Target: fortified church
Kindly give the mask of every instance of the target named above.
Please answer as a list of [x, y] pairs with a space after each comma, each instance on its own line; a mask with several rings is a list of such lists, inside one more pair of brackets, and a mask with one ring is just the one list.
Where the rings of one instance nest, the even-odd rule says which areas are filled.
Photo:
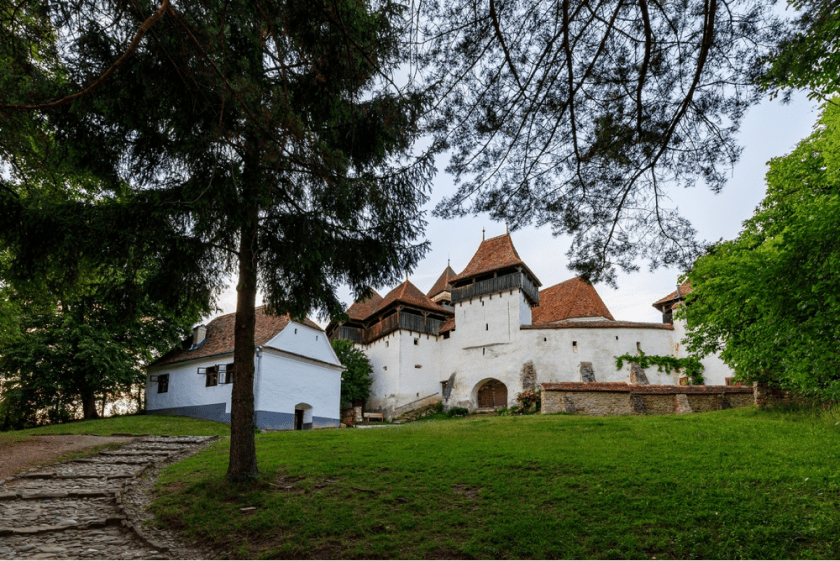
[[[446, 407], [464, 407], [472, 410], [516, 405], [516, 394], [544, 383], [569, 382], [617, 382], [670, 385], [680, 385], [679, 375], [650, 368], [640, 376], [627, 366], [617, 371], [615, 357], [640, 350], [650, 355], [687, 356], [680, 344], [686, 332], [682, 321], [673, 321], [672, 310], [690, 289], [686, 284], [653, 304], [664, 315], [662, 324], [615, 320], [594, 287], [577, 277], [541, 290], [542, 283], [519, 256], [509, 234], [483, 240], [467, 266], [459, 274], [448, 266], [426, 294], [407, 279], [383, 297], [375, 292], [368, 300], [354, 302], [346, 312], [349, 319], [327, 326], [329, 337], [353, 340], [365, 353], [373, 366], [371, 396], [365, 407], [391, 418], [405, 411], [442, 400]], [[716, 357], [704, 358], [706, 384], [723, 385], [733, 373]]]

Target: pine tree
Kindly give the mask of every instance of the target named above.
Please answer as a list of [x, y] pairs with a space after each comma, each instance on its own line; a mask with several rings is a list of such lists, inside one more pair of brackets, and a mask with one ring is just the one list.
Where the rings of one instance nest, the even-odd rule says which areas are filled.
[[[4, 93], [1, 125], [10, 124], [5, 136], [35, 125], [49, 129], [44, 145], [79, 156], [71, 160], [76, 177], [93, 177], [96, 203], [83, 206], [74, 196], [80, 188], [58, 180], [48, 216], [39, 211], [45, 185], [17, 172], [5, 183], [0, 210], [6, 243], [15, 246], [15, 260], [25, 270], [34, 272], [61, 258], [71, 266], [75, 252], [113, 259], [133, 251], [146, 251], [158, 258], [161, 283], [147, 282], [148, 295], [162, 301], [183, 301], [219, 288], [226, 274], [236, 275], [237, 298], [229, 478], [252, 478], [257, 472], [253, 419], [253, 365], [256, 291], [262, 287], [270, 311], [300, 317], [316, 309], [330, 316], [342, 312], [334, 287], [344, 282], [359, 295], [369, 286], [394, 282], [423, 256], [427, 244], [415, 243], [424, 225], [420, 211], [433, 167], [428, 157], [405, 159], [419, 131], [416, 124], [425, 102], [420, 94], [395, 87], [390, 74], [402, 60], [400, 45], [404, 23], [401, 6], [387, 1], [296, 0], [237, 3], [164, 0], [159, 6], [144, 2], [77, 2], [22, 10], [59, 36], [51, 59], [62, 72], [47, 72], [18, 46], [31, 44], [26, 18], [3, 22], [0, 43], [16, 45], [2, 56], [14, 60], [5, 83], [15, 85]], [[3, 147], [3, 161], [13, 163], [18, 152]]]

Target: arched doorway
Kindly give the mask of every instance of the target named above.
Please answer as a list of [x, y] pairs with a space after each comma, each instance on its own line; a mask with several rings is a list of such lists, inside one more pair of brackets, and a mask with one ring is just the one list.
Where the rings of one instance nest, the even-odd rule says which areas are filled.
[[484, 409], [502, 407], [507, 406], [508, 402], [508, 392], [505, 384], [495, 379], [489, 379], [478, 389], [477, 398], [477, 404], [479, 409]]
[[307, 430], [312, 428], [313, 419], [312, 406], [305, 403], [301, 403], [295, 406], [294, 430]]

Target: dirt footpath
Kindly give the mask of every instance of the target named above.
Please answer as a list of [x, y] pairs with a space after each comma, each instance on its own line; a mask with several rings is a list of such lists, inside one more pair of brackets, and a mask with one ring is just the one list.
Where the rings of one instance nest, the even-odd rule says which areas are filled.
[[15, 436], [6, 436], [0, 433], [0, 480], [10, 477], [20, 470], [52, 460], [70, 452], [77, 451], [108, 443], [123, 443], [132, 439], [126, 437], [116, 437], [77, 435], [59, 435], [27, 436], [20, 440]]

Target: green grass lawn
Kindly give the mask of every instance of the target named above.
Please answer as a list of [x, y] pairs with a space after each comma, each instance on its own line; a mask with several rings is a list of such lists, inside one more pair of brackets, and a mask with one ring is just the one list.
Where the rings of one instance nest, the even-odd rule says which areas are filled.
[[768, 413], [751, 408], [692, 415], [596, 418], [564, 415], [454, 419], [364, 430], [333, 430], [261, 434], [256, 437], [262, 476], [255, 488], [233, 487], [225, 481], [229, 441], [223, 440], [195, 457], [167, 469], [158, 484], [158, 497], [153, 507], [160, 523], [182, 529], [188, 536], [233, 557], [342, 558], [839, 558], [840, 550], [840, 428], [807, 415]]
[[228, 424], [185, 417], [154, 415], [125, 415], [87, 421], [76, 421], [67, 423], [51, 425], [17, 431], [0, 432], [0, 441], [16, 439], [22, 439], [23, 436], [35, 434], [92, 434], [110, 435], [114, 433], [120, 433], [166, 435], [192, 435], [201, 436], [220, 435], [225, 436], [230, 434], [230, 428]]

